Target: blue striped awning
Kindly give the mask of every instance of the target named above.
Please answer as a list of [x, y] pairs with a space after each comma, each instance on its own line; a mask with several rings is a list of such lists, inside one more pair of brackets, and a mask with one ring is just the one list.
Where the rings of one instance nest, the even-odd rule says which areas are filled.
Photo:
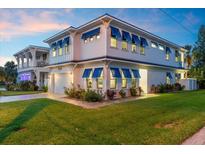
[[166, 52], [170, 54], [172, 52], [170, 48], [168, 47], [166, 47]]
[[134, 78], [141, 78], [139, 71], [140, 70], [132, 69], [133, 74]]
[[148, 46], [148, 43], [146, 39], [142, 37], [140, 37], [141, 42], [141, 46], [144, 47]]
[[63, 42], [64, 41], [60, 40], [57, 42], [57, 46], [61, 48], [62, 48], [63, 44]]
[[95, 68], [93, 73], [92, 78], [99, 78], [101, 76], [103, 68]]
[[70, 39], [71, 38], [68, 37], [64, 38], [63, 43], [64, 46], [65, 44], [68, 45], [70, 44]]
[[121, 40], [121, 34], [118, 28], [117, 28], [110, 26], [111, 30], [111, 36], [119, 40]]
[[126, 41], [130, 43], [131, 43], [131, 37], [129, 33], [125, 31], [122, 31], [122, 40]]
[[82, 34], [81, 40], [82, 39], [86, 40], [85, 39], [101, 34], [100, 33], [100, 28], [95, 28], [97, 29], [92, 30]]
[[110, 68], [112, 75], [112, 77], [117, 78], [121, 78], [121, 76], [119, 68]]
[[141, 43], [139, 37], [136, 35], [132, 34], [132, 43], [136, 44], [138, 47]]
[[173, 79], [173, 78], [170, 72], [167, 72], [167, 77], [169, 77], [169, 79]]
[[125, 68], [122, 68], [122, 72], [123, 72], [125, 78], [131, 78], [132, 77], [129, 69]]
[[89, 78], [92, 70], [90, 67], [89, 69], [85, 69], [82, 77], [85, 78]]

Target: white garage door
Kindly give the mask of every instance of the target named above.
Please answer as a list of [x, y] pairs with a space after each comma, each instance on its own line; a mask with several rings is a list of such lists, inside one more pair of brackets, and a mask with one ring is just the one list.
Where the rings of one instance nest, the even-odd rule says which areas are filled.
[[64, 94], [64, 87], [68, 87], [67, 88], [71, 86], [71, 76], [70, 78], [69, 74], [63, 74], [57, 73], [59, 74], [55, 74], [54, 77], [55, 78], [54, 81], [54, 93]]

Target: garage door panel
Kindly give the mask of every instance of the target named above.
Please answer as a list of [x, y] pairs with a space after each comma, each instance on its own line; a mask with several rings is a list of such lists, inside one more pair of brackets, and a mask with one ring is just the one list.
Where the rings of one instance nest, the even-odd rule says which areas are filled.
[[68, 87], [67, 88], [71, 86], [71, 76], [70, 78], [69, 74], [62, 74], [58, 73], [60, 74], [55, 74], [55, 85], [54, 90], [55, 88], [54, 92], [56, 93], [63, 94], [64, 92], [64, 87]]

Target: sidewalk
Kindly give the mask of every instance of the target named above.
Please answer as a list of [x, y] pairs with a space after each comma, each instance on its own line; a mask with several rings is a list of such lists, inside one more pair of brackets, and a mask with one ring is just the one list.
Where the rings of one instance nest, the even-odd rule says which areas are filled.
[[1, 96], [0, 99], [0, 103], [4, 103], [16, 101], [36, 99], [41, 98], [46, 98], [50, 99], [67, 103], [79, 106], [85, 108], [89, 109], [93, 109], [97, 108], [114, 104], [120, 103], [137, 100], [142, 99], [150, 98], [151, 97], [155, 97], [159, 95], [153, 94], [147, 94], [143, 96], [139, 97], [133, 97], [121, 99], [111, 101], [95, 102], [96, 103], [90, 102], [86, 102], [78, 100], [66, 98], [66, 96], [64, 95], [58, 95], [47, 93], [41, 93], [39, 94], [31, 94], [27, 95], [9, 96]]
[[182, 144], [183, 145], [205, 145], [205, 127], [203, 127], [203, 128], [199, 130], [199, 131], [189, 138], [185, 140]]

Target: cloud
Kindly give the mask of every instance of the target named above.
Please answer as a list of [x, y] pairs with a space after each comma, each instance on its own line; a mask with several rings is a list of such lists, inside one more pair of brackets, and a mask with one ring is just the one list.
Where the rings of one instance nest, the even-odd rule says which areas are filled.
[[14, 61], [16, 64], [16, 61], [14, 57], [12, 56], [8, 57], [10, 56], [0, 56], [0, 66], [4, 66], [5, 65], [7, 61]]
[[[11, 38], [16, 37], [28, 35], [34, 35], [38, 33], [42, 33], [57, 30], [61, 30], [66, 28], [70, 25], [62, 20], [58, 20], [61, 15], [62, 12], [60, 12], [56, 10], [44, 10], [40, 9], [36, 10], [29, 9], [31, 10], [21, 9], [0, 9], [0, 41], [11, 39]], [[72, 10], [66, 10], [65, 9], [66, 13], [70, 13]]]

